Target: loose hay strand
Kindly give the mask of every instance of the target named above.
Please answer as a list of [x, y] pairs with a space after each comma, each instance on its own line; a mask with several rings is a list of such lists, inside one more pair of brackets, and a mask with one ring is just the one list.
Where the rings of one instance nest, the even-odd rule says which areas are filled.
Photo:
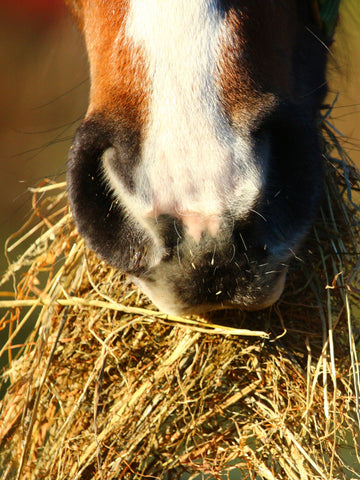
[[[0, 470], [3, 479], [101, 480], [158, 478], [163, 479], [222, 479], [287, 480], [359, 478], [360, 376], [358, 353], [360, 299], [359, 276], [359, 210], [354, 196], [360, 187], [360, 176], [348, 160], [326, 116], [324, 125], [325, 155], [328, 160], [327, 186], [321, 212], [303, 252], [296, 257], [289, 275], [289, 286], [276, 307], [263, 312], [245, 314], [234, 310], [211, 314], [206, 317], [176, 317], [162, 314], [119, 273], [100, 262], [93, 253], [87, 251], [73, 224], [65, 202], [64, 184], [44, 183], [37, 189], [32, 189], [34, 213], [31, 219], [7, 248], [7, 256], [24, 249], [11, 263], [0, 284], [9, 290], [8, 283], [13, 282], [14, 292], [1, 295], [0, 307], [5, 313], [0, 328], [10, 328], [0, 355], [11, 354], [10, 362], [1, 377], [10, 384], [0, 404]], [[20, 354], [13, 356], [16, 338], [31, 323], [33, 331], [22, 341]], [[352, 464], [341, 452], [350, 435], [354, 457]]]
[[[220, 327], [209, 322], [204, 324], [200, 319], [197, 321], [187, 318], [164, 314], [154, 310], [127, 306], [113, 301], [109, 302], [96, 300], [86, 300], [81, 297], [74, 297], [63, 299], [57, 299], [56, 304], [62, 306], [79, 306], [88, 307], [96, 309], [106, 309], [126, 313], [142, 315], [146, 317], [156, 317], [156, 319], [165, 323], [176, 323], [178, 326], [183, 325], [197, 332], [240, 336], [269, 338], [269, 334], [265, 332], [224, 326]], [[47, 306], [53, 305], [54, 301], [50, 298], [39, 298], [35, 299], [0, 301], [0, 308], [7, 308]], [[12, 337], [16, 336], [22, 325], [19, 325], [19, 327]], [[13, 338], [10, 338], [4, 349], [5, 350]], [[4, 352], [0, 350], [0, 355]], [[147, 319], [148, 323], [152, 320]]]

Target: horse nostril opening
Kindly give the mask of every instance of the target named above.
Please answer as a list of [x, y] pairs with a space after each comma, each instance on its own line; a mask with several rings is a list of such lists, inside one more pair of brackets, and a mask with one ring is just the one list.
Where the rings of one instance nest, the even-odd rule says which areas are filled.
[[92, 202], [99, 193], [103, 191], [101, 170], [102, 166], [101, 158], [104, 152], [111, 145], [108, 132], [97, 122], [93, 119], [84, 121], [75, 134], [74, 140], [70, 150], [67, 168], [67, 177], [70, 202], [76, 207], [79, 198], [81, 201], [83, 193], [87, 195], [87, 201]]
[[103, 160], [104, 156], [108, 158], [114, 156], [117, 150], [113, 145], [111, 134], [108, 129], [94, 119], [84, 121], [77, 132], [69, 156], [67, 171], [68, 195], [72, 213], [79, 232], [85, 239], [88, 246], [97, 253], [99, 257], [111, 265], [124, 271], [139, 274], [145, 270], [151, 253], [151, 241], [146, 233], [129, 219], [119, 198], [115, 196], [107, 181], [104, 173]]
[[136, 187], [133, 172], [129, 165], [128, 153], [122, 148], [117, 148], [110, 144], [103, 152], [101, 158], [103, 175], [106, 180], [114, 192], [123, 197], [134, 194]]

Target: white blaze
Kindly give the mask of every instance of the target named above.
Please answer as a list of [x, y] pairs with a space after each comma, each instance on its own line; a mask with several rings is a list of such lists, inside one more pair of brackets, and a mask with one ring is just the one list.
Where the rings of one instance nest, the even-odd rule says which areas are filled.
[[126, 29], [128, 41], [136, 46], [140, 46], [144, 54], [148, 77], [151, 83], [145, 86], [150, 97], [149, 115], [143, 136], [140, 164], [136, 171], [136, 195], [129, 194], [105, 163], [105, 170], [112, 186], [132, 214], [143, 224], [146, 215], [155, 217], [163, 212], [183, 217], [200, 215], [209, 218], [220, 216], [225, 210], [235, 206], [239, 216], [249, 210], [261, 187], [261, 177], [250, 141], [245, 135], [235, 134], [223, 112], [220, 101], [218, 66], [222, 43], [228, 40], [226, 22], [217, 2], [212, 0], [131, 0]]

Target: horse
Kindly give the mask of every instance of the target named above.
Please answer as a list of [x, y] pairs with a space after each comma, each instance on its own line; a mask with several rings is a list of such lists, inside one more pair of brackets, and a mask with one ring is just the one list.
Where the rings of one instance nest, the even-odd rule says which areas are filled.
[[212, 310], [235, 307], [244, 310], [262, 310], [278, 300], [284, 289], [289, 264], [309, 232], [321, 200], [324, 169], [317, 125], [319, 111], [327, 91], [326, 69], [330, 40], [321, 27], [312, 0], [67, 0], [84, 36], [89, 60], [91, 83], [88, 110], [70, 149], [67, 172], [69, 202], [78, 229], [88, 245], [104, 261], [127, 274], [164, 313], [178, 315], [197, 314]]

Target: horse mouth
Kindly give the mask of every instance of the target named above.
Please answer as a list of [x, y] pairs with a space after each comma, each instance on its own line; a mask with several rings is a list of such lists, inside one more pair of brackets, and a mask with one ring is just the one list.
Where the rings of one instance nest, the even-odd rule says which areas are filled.
[[210, 286], [207, 282], [194, 282], [183, 273], [173, 274], [167, 273], [161, 268], [154, 268], [144, 276], [133, 278], [134, 283], [143, 291], [160, 310], [166, 314], [179, 316], [188, 315], [199, 315], [212, 311], [228, 309], [236, 309], [244, 311], [256, 311], [265, 309], [277, 302], [284, 290], [288, 267], [283, 263], [281, 267], [268, 273], [268, 275], [256, 274], [246, 283], [243, 279], [235, 278], [232, 271], [221, 281], [222, 286], [219, 286], [219, 281]]

